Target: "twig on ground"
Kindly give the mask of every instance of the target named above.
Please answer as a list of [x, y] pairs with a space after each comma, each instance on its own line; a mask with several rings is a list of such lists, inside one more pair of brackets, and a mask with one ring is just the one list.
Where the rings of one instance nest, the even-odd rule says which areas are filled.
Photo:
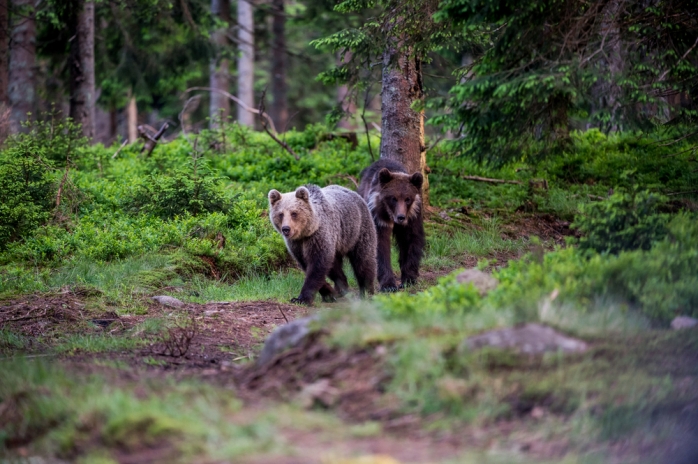
[[283, 317], [287, 324], [289, 321], [280, 305], [278, 308], [281, 313]]

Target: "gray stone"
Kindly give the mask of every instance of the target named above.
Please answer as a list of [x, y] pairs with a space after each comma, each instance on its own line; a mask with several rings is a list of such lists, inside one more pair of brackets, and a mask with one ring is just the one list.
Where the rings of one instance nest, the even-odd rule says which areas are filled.
[[475, 268], [467, 269], [458, 274], [456, 278], [457, 282], [463, 284], [472, 283], [482, 296], [495, 289], [498, 284], [498, 280], [486, 273]]
[[262, 365], [270, 361], [273, 357], [287, 349], [294, 347], [300, 344], [311, 332], [310, 327], [311, 322], [318, 320], [316, 316], [297, 319], [287, 324], [277, 327], [270, 335], [267, 339], [257, 361], [257, 365]]
[[178, 299], [170, 296], [164, 295], [154, 296], [153, 295], [152, 299], [157, 302], [165, 306], [177, 308], [183, 307], [184, 303]]
[[535, 355], [544, 353], [561, 351], [566, 353], [585, 352], [588, 348], [587, 343], [561, 334], [549, 327], [534, 323], [530, 323], [521, 327], [498, 329], [467, 338], [464, 343], [470, 350], [476, 350], [487, 346], [504, 349], [510, 349], [518, 353]]
[[684, 316], [678, 316], [673, 319], [671, 323], [671, 328], [675, 330], [685, 329], [688, 328], [692, 328], [698, 325], [698, 319], [690, 317]]

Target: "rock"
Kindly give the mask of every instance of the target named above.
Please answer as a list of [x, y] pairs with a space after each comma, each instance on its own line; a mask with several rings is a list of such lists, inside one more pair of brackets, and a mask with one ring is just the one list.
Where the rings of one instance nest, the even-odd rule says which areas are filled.
[[273, 357], [289, 348], [299, 345], [307, 336], [310, 332], [310, 323], [318, 319], [315, 316], [298, 319], [276, 328], [267, 339], [257, 361], [257, 365], [262, 365], [270, 361]]
[[472, 283], [475, 288], [479, 291], [481, 296], [483, 296], [498, 286], [498, 280], [486, 273], [475, 268], [467, 269], [458, 274], [456, 278], [457, 282], [463, 284]]
[[223, 311], [217, 310], [208, 310], [204, 311], [204, 316], [207, 317], [211, 317], [222, 312]]
[[152, 299], [157, 302], [165, 306], [177, 308], [183, 307], [184, 303], [178, 299], [170, 296], [163, 295], [159, 296], [153, 296]]
[[340, 393], [338, 389], [331, 386], [329, 379], [325, 378], [311, 384], [305, 385], [298, 396], [298, 400], [301, 406], [306, 409], [310, 409], [317, 403], [327, 408], [332, 407], [338, 400]]
[[587, 343], [561, 334], [549, 327], [534, 323], [530, 323], [521, 327], [509, 328], [490, 331], [468, 338], [463, 342], [470, 350], [476, 350], [488, 346], [504, 349], [510, 349], [518, 353], [535, 355], [550, 352], [562, 351], [566, 353], [585, 352], [588, 348]]
[[684, 316], [678, 316], [673, 319], [671, 323], [671, 329], [678, 330], [695, 327], [698, 323], [698, 319], [690, 317]]

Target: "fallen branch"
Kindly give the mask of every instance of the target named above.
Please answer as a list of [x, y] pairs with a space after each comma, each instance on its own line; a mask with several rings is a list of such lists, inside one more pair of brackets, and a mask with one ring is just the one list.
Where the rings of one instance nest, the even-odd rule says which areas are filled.
[[111, 159], [115, 159], [123, 148], [128, 144], [128, 138], [126, 138], [117, 151], [112, 155]]
[[587, 194], [588, 198], [594, 200], [603, 201], [607, 199], [605, 197], [589, 194]]
[[145, 156], [148, 157], [152, 152], [160, 139], [169, 126], [169, 125], [166, 121], [160, 129], [154, 136], [150, 136], [146, 127], [142, 125], [138, 125], [137, 129], [140, 135], [145, 141], [144, 147], [140, 152], [146, 152]]
[[664, 195], [669, 196], [680, 195], [687, 194], [698, 193], [698, 190], [690, 190], [692, 191], [677, 192], [667, 193]]
[[462, 175], [461, 178], [467, 180], [483, 182], [499, 184], [522, 184], [522, 182], [517, 180], [509, 180], [501, 179], [487, 178], [478, 176]]
[[286, 142], [281, 140], [275, 135], [275, 130], [270, 132], [268, 125], [268, 121], [272, 121], [270, 119], [265, 111], [264, 101], [266, 92], [266, 88], [262, 93], [259, 104], [258, 115], [260, 115], [260, 122], [262, 127], [269, 136], [278, 144], [294, 157], [298, 162], [300, 158], [291, 148]]
[[241, 100], [237, 97], [227, 92], [222, 90], [209, 87], [192, 87], [185, 90], [184, 93], [188, 93], [192, 91], [203, 91], [216, 92], [227, 97], [232, 100], [241, 107], [247, 111], [258, 115], [262, 118], [266, 119], [273, 132], [276, 133], [276, 129], [272, 119], [268, 114], [264, 112], [260, 113], [258, 109], [252, 108], [247, 105]]

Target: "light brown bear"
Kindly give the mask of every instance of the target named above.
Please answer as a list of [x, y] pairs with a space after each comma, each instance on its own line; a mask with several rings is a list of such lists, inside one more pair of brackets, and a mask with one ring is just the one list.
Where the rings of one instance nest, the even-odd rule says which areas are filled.
[[[283, 236], [288, 250], [306, 274], [305, 282], [298, 297], [290, 302], [311, 305], [318, 291], [325, 301], [334, 301], [335, 297], [344, 295], [348, 289], [348, 281], [342, 269], [344, 256], [348, 257], [363, 297], [366, 291], [373, 295], [376, 276], [376, 234], [371, 214], [362, 198], [355, 192], [340, 186], [332, 185], [323, 188], [313, 185], [305, 185], [293, 192], [282, 194], [276, 190], [271, 190], [268, 195], [270, 207], [270, 220], [277, 231]], [[334, 290], [326, 281], [327, 276], [336, 284]]]

